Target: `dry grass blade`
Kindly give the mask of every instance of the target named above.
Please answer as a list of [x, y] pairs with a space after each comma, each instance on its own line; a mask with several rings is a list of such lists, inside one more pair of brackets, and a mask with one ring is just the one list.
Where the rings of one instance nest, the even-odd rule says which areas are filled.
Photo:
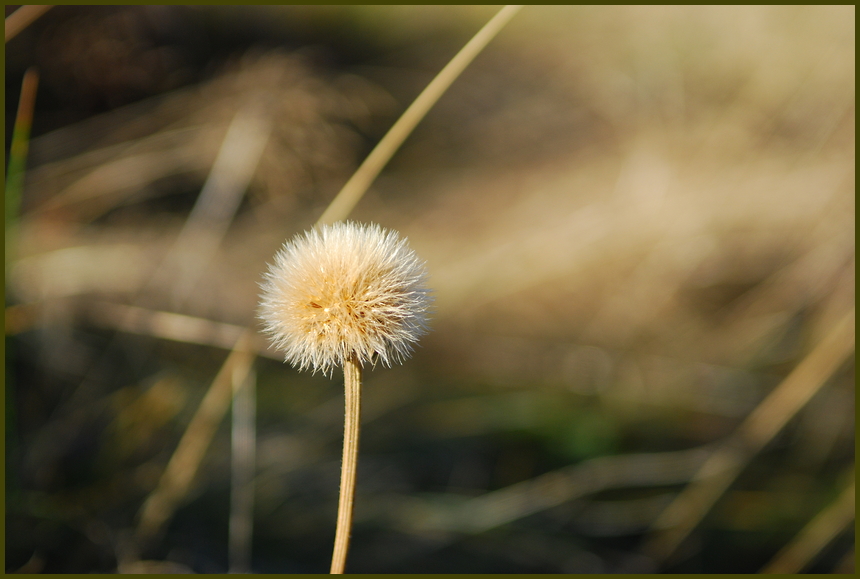
[[317, 225], [329, 224], [339, 220], [345, 219], [364, 194], [370, 185], [411, 132], [453, 82], [482, 50], [520, 9], [520, 5], [508, 5], [498, 12], [458, 53], [429, 84], [397, 121], [369, 155], [344, 186], [319, 219]]
[[798, 535], [794, 540], [783, 548], [760, 572], [767, 574], [791, 574], [800, 573], [824, 547], [834, 539], [855, 517], [855, 483], [852, 476], [851, 481], [836, 500], [816, 516]]
[[173, 301], [178, 304], [188, 295], [203, 269], [220, 243], [230, 223], [251, 180], [270, 135], [272, 124], [258, 104], [254, 102], [238, 112], [231, 123], [216, 159], [192, 211], [179, 235], [170, 256], [175, 269], [171, 268], [162, 271], [175, 275], [178, 270], [179, 277], [173, 286]]
[[124, 332], [150, 336], [160, 339], [210, 346], [227, 349], [232, 349], [246, 328], [240, 326], [218, 322], [191, 316], [105, 302], [93, 302], [89, 308], [89, 319], [96, 325]]
[[[229, 521], [229, 537], [228, 542], [229, 568], [231, 573], [250, 573], [254, 496], [254, 479], [256, 463], [256, 374], [252, 367], [245, 380], [233, 380], [232, 438], [231, 457], [232, 468], [231, 491], [231, 511]], [[241, 369], [234, 366], [234, 372]]]
[[[173, 286], [172, 298], [175, 303], [184, 300], [197, 277], [220, 242], [230, 223], [252, 176], [269, 136], [271, 126], [255, 100], [237, 112], [221, 144], [220, 150], [184, 229], [149, 277], [148, 281], [138, 285], [136, 301], [146, 294], [165, 278], [178, 280]], [[186, 336], [189, 324], [167, 314], [151, 320], [155, 326], [145, 324], [146, 315], [134, 308], [123, 310], [119, 307], [102, 313], [101, 319], [111, 318], [108, 324], [134, 332], [144, 322], [143, 332], [167, 331], [166, 337], [172, 335], [181, 341], [195, 341], [195, 337]], [[120, 266], [135, 273], [134, 277], [141, 276], [143, 270], [118, 251]], [[220, 347], [231, 347], [238, 342], [229, 329], [224, 337], [223, 327], [208, 334], [227, 339], [229, 344], [219, 341]], [[88, 393], [87, 376], [66, 405], [71, 406]], [[122, 310], [129, 319], [115, 319], [116, 314]], [[197, 323], [192, 335], [199, 337], [201, 329]], [[97, 268], [99, 263], [95, 260], [85, 260]], [[70, 276], [54, 276], [50, 279], [64, 279]]]
[[34, 108], [39, 80], [39, 73], [32, 67], [26, 71], [22, 83], [18, 109], [14, 125], [12, 142], [10, 146], [5, 195], [6, 254], [6, 264], [10, 262], [10, 256], [14, 254], [13, 249], [17, 226], [18, 216], [26, 166]]
[[678, 484], [688, 481], [707, 458], [709, 450], [704, 447], [689, 450], [661, 453], [626, 455], [594, 459], [572, 467], [547, 473], [535, 478], [474, 498], [461, 501], [449, 508], [442, 505], [410, 502], [405, 505], [405, 514], [398, 524], [415, 531], [480, 533], [593, 493], [610, 489]]
[[[232, 350], [203, 399], [172, 456], [158, 486], [149, 496], [141, 509], [137, 535], [144, 541], [156, 535], [170, 518], [189, 488], [215, 432], [230, 405], [231, 383], [244, 382], [253, 363], [253, 333], [227, 324], [220, 324], [164, 312], [151, 312], [134, 307], [108, 306], [96, 311], [96, 318], [122, 330], [193, 342], [205, 341]], [[182, 272], [178, 283], [174, 284], [173, 301], [183, 300], [224, 235], [252, 176], [269, 136], [271, 126], [257, 107], [250, 105], [237, 113], [224, 139], [218, 156], [188, 220], [172, 250], [151, 280], [156, 280], [159, 273]]]
[[206, 150], [201, 144], [218, 138], [221, 127], [205, 126], [169, 128], [152, 135], [131, 141], [81, 153], [69, 159], [43, 165], [34, 172], [34, 190], [38, 192], [40, 184], [50, 183], [59, 178], [64, 183], [58, 191], [47, 186], [47, 193], [37, 193], [43, 200], [30, 210], [34, 216], [72, 210], [79, 221], [86, 222], [99, 217], [129, 198], [140, 186], [171, 175], [187, 167], [211, 163]]
[[157, 487], [145, 501], [140, 511], [137, 533], [139, 540], [144, 543], [158, 534], [187, 493], [218, 425], [229, 407], [234, 381], [245, 381], [255, 356], [250, 350], [253, 333], [247, 330], [239, 339], [203, 399], [185, 431], [162, 476]]
[[5, 42], [7, 43], [38, 18], [48, 11], [53, 6], [49, 5], [23, 5], [9, 16], [5, 20]]
[[652, 534], [643, 547], [644, 552], [659, 560], [666, 560], [673, 556], [677, 549], [736, 478], [750, 459], [768, 443], [826, 382], [852, 352], [854, 348], [855, 312], [852, 308], [776, 389], [771, 392], [699, 470], [693, 480], [661, 515], [652, 527]]

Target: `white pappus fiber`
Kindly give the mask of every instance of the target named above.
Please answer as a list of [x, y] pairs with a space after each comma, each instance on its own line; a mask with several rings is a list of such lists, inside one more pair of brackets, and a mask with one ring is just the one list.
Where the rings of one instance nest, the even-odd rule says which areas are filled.
[[414, 342], [427, 331], [427, 315], [432, 298], [426, 285], [427, 273], [424, 264], [396, 233], [376, 225], [363, 225], [352, 222], [339, 222], [310, 230], [285, 243], [264, 277], [259, 314], [274, 346], [285, 353], [285, 360], [302, 370], [309, 368], [329, 374], [355, 353], [358, 363], [375, 362], [376, 357], [388, 366], [409, 356]]

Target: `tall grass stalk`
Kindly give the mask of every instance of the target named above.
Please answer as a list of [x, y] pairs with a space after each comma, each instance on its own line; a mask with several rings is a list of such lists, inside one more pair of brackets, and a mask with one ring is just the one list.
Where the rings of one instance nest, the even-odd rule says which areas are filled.
[[331, 223], [341, 219], [345, 219], [364, 194], [370, 185], [415, 127], [463, 71], [520, 9], [522, 5], [508, 5], [499, 11], [452, 59], [437, 75], [419, 95], [395, 123], [343, 187], [318, 220], [318, 225]]

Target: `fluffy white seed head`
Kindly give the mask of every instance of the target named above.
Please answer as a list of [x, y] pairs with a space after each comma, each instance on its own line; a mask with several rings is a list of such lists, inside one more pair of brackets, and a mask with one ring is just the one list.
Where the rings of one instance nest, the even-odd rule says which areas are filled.
[[300, 369], [310, 368], [329, 374], [354, 353], [361, 364], [379, 359], [388, 366], [409, 356], [414, 342], [427, 331], [427, 314], [432, 299], [426, 286], [427, 274], [424, 265], [396, 232], [383, 229], [377, 225], [362, 225], [351, 222], [339, 222], [308, 231], [285, 243], [264, 277], [259, 315], [275, 347], [285, 352], [285, 360]]

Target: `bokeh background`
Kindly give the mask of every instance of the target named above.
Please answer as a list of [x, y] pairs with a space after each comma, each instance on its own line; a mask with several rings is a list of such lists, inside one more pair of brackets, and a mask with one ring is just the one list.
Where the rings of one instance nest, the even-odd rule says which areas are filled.
[[[436, 300], [431, 332], [405, 365], [366, 373], [355, 522], [348, 572], [755, 572], [772, 563], [780, 569], [851, 573], [854, 569], [855, 8], [836, 7], [534, 7], [525, 7], [450, 88], [371, 187], [350, 218], [398, 230], [427, 263]], [[24, 72], [35, 66], [38, 85], [20, 201], [6, 216], [6, 570], [37, 572], [327, 572], [334, 533], [342, 426], [342, 381], [293, 370], [268, 349], [254, 314], [262, 272], [284, 240], [312, 226], [355, 168], [419, 92], [499, 7], [485, 6], [58, 7], [51, 9], [6, 45], [6, 166]], [[254, 337], [233, 351], [245, 327]]]

